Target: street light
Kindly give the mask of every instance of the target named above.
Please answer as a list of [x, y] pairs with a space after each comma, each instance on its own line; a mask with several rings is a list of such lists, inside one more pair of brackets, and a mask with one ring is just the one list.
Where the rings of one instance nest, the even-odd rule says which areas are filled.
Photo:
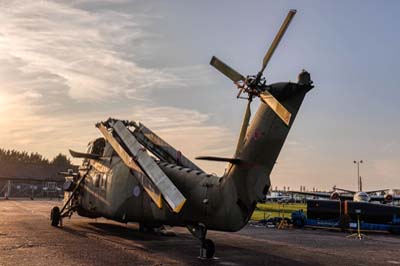
[[363, 160], [359, 160], [361, 161], [353, 161], [355, 165], [356, 163], [357, 165], [357, 172], [358, 186], [358, 190], [360, 191], [362, 190], [361, 186], [360, 173], [360, 164], [364, 163], [363, 162]]

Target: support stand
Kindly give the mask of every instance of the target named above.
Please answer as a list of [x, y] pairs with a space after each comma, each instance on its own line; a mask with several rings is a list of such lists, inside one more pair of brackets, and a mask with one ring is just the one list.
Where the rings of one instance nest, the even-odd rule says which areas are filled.
[[286, 219], [285, 220], [285, 216], [284, 203], [282, 203], [282, 209], [279, 210], [282, 211], [281, 216], [281, 220], [278, 225], [277, 228], [278, 229], [285, 229], [289, 228], [289, 225]]
[[361, 233], [360, 226], [360, 219], [358, 214], [357, 216], [357, 233], [353, 233], [353, 234], [346, 236], [349, 238], [356, 238], [360, 240], [362, 240], [364, 238], [369, 238], [366, 235]]

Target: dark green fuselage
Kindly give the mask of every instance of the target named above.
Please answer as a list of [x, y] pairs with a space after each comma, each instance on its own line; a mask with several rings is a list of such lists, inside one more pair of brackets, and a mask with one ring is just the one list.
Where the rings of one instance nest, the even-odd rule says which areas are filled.
[[84, 188], [79, 196], [80, 206], [78, 213], [85, 216], [96, 217], [102, 216], [111, 219], [123, 222], [138, 222], [149, 225], [167, 225], [180, 226], [193, 225], [201, 223], [211, 230], [236, 231], [246, 225], [255, 208], [257, 202], [264, 198], [270, 186], [270, 175], [276, 161], [305, 95], [313, 87], [309, 85], [301, 85], [297, 83], [276, 83], [271, 85], [270, 91], [293, 115], [289, 126], [285, 125], [267, 105], [261, 104], [248, 128], [243, 146], [238, 155], [240, 162], [236, 164], [229, 164], [226, 173], [220, 177], [175, 165], [159, 162], [161, 168], [185, 197], [187, 201], [179, 213], [173, 213], [165, 203], [160, 209], [155, 205], [137, 181], [135, 175], [121, 160], [117, 155], [105, 160], [90, 160], [91, 170], [86, 178]]

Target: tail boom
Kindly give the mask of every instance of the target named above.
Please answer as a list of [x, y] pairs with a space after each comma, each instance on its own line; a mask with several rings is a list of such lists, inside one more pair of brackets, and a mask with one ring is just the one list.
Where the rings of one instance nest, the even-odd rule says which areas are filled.
[[[233, 202], [237, 206], [236, 210], [242, 217], [242, 223], [233, 225], [239, 229], [246, 224], [254, 210], [257, 202], [264, 198], [270, 186], [270, 174], [281, 150], [298, 111], [307, 92], [313, 88], [312, 84], [290, 83], [277, 83], [271, 85], [275, 96], [292, 114], [292, 119], [288, 127], [266, 104], [261, 104], [254, 117], [247, 131], [243, 146], [237, 155], [240, 160], [240, 164], [230, 164], [228, 172], [223, 178], [222, 185], [226, 193], [225, 197], [232, 198], [229, 202]], [[233, 215], [234, 208], [224, 207], [231, 212], [228, 216]]]

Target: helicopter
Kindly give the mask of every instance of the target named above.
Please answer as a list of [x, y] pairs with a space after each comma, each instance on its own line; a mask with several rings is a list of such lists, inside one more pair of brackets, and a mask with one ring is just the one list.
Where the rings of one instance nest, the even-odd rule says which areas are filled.
[[[78, 172], [68, 171], [61, 174], [66, 175], [64, 204], [61, 208], [57, 206], [52, 208], [50, 217], [52, 226], [61, 226], [63, 218], [70, 217], [75, 212], [81, 216], [93, 218], [103, 217], [124, 223], [136, 222], [144, 229], [155, 228], [165, 225], [187, 227], [190, 233], [200, 241], [200, 258], [212, 258], [215, 253], [215, 243], [206, 237], [208, 230], [234, 232], [239, 230], [247, 224], [258, 202], [264, 198], [270, 186], [270, 174], [305, 96], [314, 87], [309, 73], [304, 70], [299, 74], [297, 82], [284, 82], [267, 84], [263, 73], [297, 10], [290, 10], [273, 41], [263, 60], [260, 71], [255, 75], [244, 76], [216, 57], [212, 57], [210, 64], [235, 83], [238, 90], [237, 98], [248, 100], [234, 155], [230, 157], [200, 156], [195, 159], [228, 163], [224, 175], [218, 176], [207, 173], [143, 124], [139, 122], [110, 118], [95, 125], [103, 136], [90, 142], [86, 152], [70, 151], [72, 157], [84, 159]], [[250, 105], [258, 97], [262, 102], [250, 124], [251, 113]]]

